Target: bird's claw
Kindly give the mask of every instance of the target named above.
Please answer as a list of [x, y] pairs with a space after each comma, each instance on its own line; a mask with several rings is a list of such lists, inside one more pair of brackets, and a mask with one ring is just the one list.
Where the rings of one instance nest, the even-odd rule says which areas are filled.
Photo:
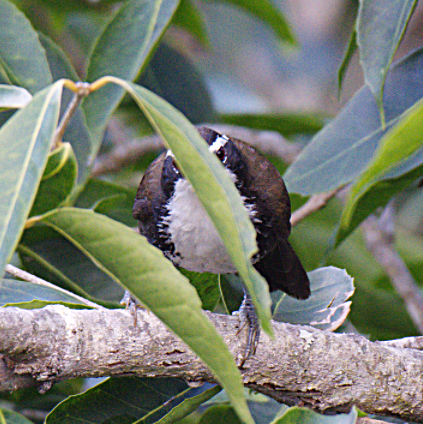
[[245, 292], [243, 301], [239, 310], [238, 315], [240, 323], [240, 327], [237, 333], [237, 335], [243, 330], [246, 325], [248, 325], [248, 331], [247, 340], [244, 352], [240, 362], [239, 367], [242, 368], [248, 358], [249, 359], [251, 356], [255, 355], [259, 341], [260, 337], [260, 326], [258, 318], [253, 304], [251, 298], [247, 292]]
[[125, 309], [130, 311], [130, 313], [133, 317], [134, 321], [134, 325], [136, 328], [137, 322], [137, 309], [141, 307], [141, 306], [137, 300], [133, 298], [130, 292], [126, 290], [125, 291], [124, 295], [120, 303], [120, 304], [125, 305]]

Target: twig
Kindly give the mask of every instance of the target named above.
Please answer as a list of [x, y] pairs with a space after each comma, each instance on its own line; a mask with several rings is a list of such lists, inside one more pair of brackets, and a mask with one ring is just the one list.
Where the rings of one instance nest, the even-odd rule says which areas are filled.
[[311, 214], [319, 210], [325, 206], [331, 198], [335, 196], [343, 187], [342, 186], [331, 191], [311, 196], [307, 202], [301, 207], [291, 214], [291, 225], [294, 226]]
[[392, 205], [388, 205], [379, 220], [373, 215], [369, 216], [361, 225], [364, 231], [367, 247], [373, 254], [377, 260], [382, 266], [396, 290], [403, 300], [410, 316], [414, 324], [420, 333], [423, 334], [423, 295], [421, 289], [416, 283], [403, 260], [394, 248], [394, 221]]
[[5, 271], [14, 276], [28, 282], [49, 288], [53, 289], [66, 295], [72, 297], [82, 303], [86, 305], [95, 309], [100, 309], [107, 310], [104, 307], [66, 290], [61, 288], [42, 279], [34, 275], [20, 269], [8, 263], [5, 267]]
[[160, 137], [156, 135], [152, 135], [139, 138], [135, 138], [125, 143], [120, 144], [111, 149], [111, 151], [97, 158], [95, 161], [92, 172], [93, 177], [99, 176], [108, 173], [114, 173], [135, 162], [141, 157], [148, 153], [156, 151], [158, 152], [163, 146]]
[[77, 90], [74, 95], [65, 112], [56, 130], [52, 146], [52, 150], [58, 147], [62, 141], [63, 136], [66, 129], [70, 121], [76, 110], [83, 98], [87, 96], [90, 92], [88, 83], [77, 82], [76, 84]]

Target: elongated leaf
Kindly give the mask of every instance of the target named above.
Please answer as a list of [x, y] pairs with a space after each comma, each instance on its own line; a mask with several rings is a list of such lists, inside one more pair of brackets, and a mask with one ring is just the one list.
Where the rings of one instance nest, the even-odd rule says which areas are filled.
[[70, 397], [59, 404], [47, 417], [46, 424], [59, 423], [63, 424], [81, 421], [92, 423], [103, 423], [107, 420], [116, 424], [137, 423], [160, 423], [173, 422], [187, 415], [203, 402], [209, 399], [221, 390], [218, 386], [207, 384], [202, 387], [192, 389], [184, 381], [174, 378], [147, 378], [128, 377], [124, 378], [110, 378], [79, 395]]
[[217, 157], [209, 152], [207, 144], [183, 115], [157, 96], [145, 89], [137, 85], [116, 79], [115, 81], [125, 87], [137, 103], [147, 118], [166, 144], [172, 151], [180, 168], [194, 188], [196, 193], [216, 226], [224, 242], [230, 256], [251, 295], [254, 304], [264, 330], [272, 334], [270, 319], [270, 307], [271, 303], [267, 283], [251, 264], [251, 258], [257, 250], [254, 227], [243, 204], [237, 189]]
[[32, 309], [41, 308], [49, 304], [60, 304], [71, 307], [77, 306], [86, 308], [87, 306], [79, 300], [72, 296], [55, 289], [38, 285], [37, 284], [24, 281], [8, 279], [2, 279], [0, 282], [0, 306], [14, 306], [27, 309]]
[[343, 81], [351, 59], [353, 56], [357, 48], [356, 33], [355, 28], [352, 33], [348, 42], [347, 48], [342, 59], [341, 64], [338, 69], [337, 77], [338, 83], [338, 96], [340, 96]]
[[[245, 393], [249, 408], [256, 424], [268, 424], [276, 417], [281, 415], [284, 411], [288, 409], [288, 406], [282, 404], [271, 398], [262, 394], [251, 390], [245, 389]], [[221, 391], [221, 392], [208, 401], [204, 406], [207, 407], [206, 412], [201, 416], [200, 421], [207, 419], [208, 421], [214, 424], [221, 421], [213, 421], [213, 417], [217, 417], [215, 413], [220, 408], [214, 409], [214, 406], [224, 406], [222, 413], [227, 411], [226, 407], [229, 407], [229, 399], [225, 391]], [[214, 410], [209, 416], [208, 411], [213, 408]], [[227, 421], [223, 421], [232, 424], [232, 419]], [[220, 420], [218, 416], [216, 420]], [[237, 419], [235, 423], [239, 422]]]
[[[179, 0], [156, 0], [152, 1], [138, 0], [131, 0], [124, 3], [99, 38], [91, 56], [87, 74], [87, 81], [92, 82], [106, 75], [111, 75], [131, 80], [135, 78], [143, 67], [168, 25], [179, 3]], [[91, 155], [96, 156], [104, 129], [110, 116], [119, 103], [123, 96], [123, 90], [119, 87], [109, 85], [85, 98], [83, 105], [87, 123], [93, 142]]]
[[219, 116], [219, 121], [234, 125], [244, 126], [260, 130], [269, 130], [276, 131], [287, 137], [297, 134], [313, 134], [322, 129], [325, 121], [323, 116], [307, 114], [285, 114], [281, 115], [269, 114], [224, 114]]
[[29, 420], [24, 416], [14, 411], [9, 410], [7, 409], [1, 408], [0, 411], [0, 422], [3, 424], [33, 424], [33, 422]]
[[[89, 166], [92, 159], [90, 155], [92, 143], [85, 120], [84, 113], [81, 108], [77, 108], [69, 123], [66, 128], [63, 140], [71, 143], [78, 163], [78, 183], [82, 185], [88, 176]], [[60, 47], [49, 38], [43, 34], [39, 34], [40, 40], [45, 50], [49, 64], [54, 80], [65, 78], [74, 81], [80, 80], [75, 70], [67, 57]], [[65, 89], [62, 99], [62, 114], [75, 94]]]
[[39, 41], [37, 34], [24, 14], [12, 3], [6, 0], [0, 0], [0, 67], [2, 67], [11, 83], [26, 88], [32, 95], [52, 83], [52, 79], [45, 53]]
[[221, 276], [216, 274], [206, 273], [198, 273], [180, 269], [180, 272], [189, 279], [190, 283], [194, 286], [202, 302], [202, 308], [205, 310], [214, 311], [220, 299], [219, 281]]
[[38, 36], [42, 46], [44, 48], [47, 59], [49, 65], [50, 71], [54, 80], [57, 80], [61, 78], [67, 78], [75, 82], [81, 79], [74, 68], [69, 59], [61, 48], [50, 38], [43, 33], [39, 33]]
[[163, 255], [161, 251], [148, 243], [146, 239], [125, 226], [105, 216], [86, 210], [71, 208], [64, 208], [45, 215], [41, 221], [51, 227], [68, 239], [104, 271], [120, 284], [127, 288], [196, 353], [212, 371], [223, 387], [227, 390], [236, 411], [245, 422], [252, 422], [243, 394], [242, 380], [234, 360], [224, 342], [201, 310], [201, 302], [195, 290], [190, 284]]
[[295, 45], [296, 41], [294, 36], [288, 23], [285, 19], [280, 9], [279, 9], [269, 0], [226, 0], [227, 2], [232, 4], [245, 10], [254, 16], [260, 19], [265, 23], [269, 25], [275, 33], [282, 41]]
[[6, 85], [0, 84], [0, 109], [7, 108], [21, 108], [25, 106], [32, 100], [32, 96], [27, 90], [23, 88], [10, 85]]
[[393, 168], [402, 163], [423, 146], [423, 100], [419, 100], [410, 110], [406, 112], [402, 118], [382, 139], [373, 159], [358, 180], [352, 187], [344, 209], [340, 224], [340, 231], [337, 237], [338, 242], [344, 238], [349, 231], [353, 217], [359, 201], [380, 178]]
[[369, 88], [365, 86], [358, 91], [334, 120], [323, 128], [313, 139], [301, 153], [285, 174], [284, 178], [289, 191], [305, 195], [327, 191], [345, 184], [358, 176], [367, 165], [375, 152], [379, 141], [387, 131], [400, 120], [400, 115], [423, 97], [423, 86], [420, 82], [423, 75], [423, 52], [421, 48], [395, 64], [387, 76], [384, 97], [384, 101], [386, 121], [386, 130], [382, 128], [377, 104]]
[[134, 190], [129, 190], [121, 186], [99, 179], [89, 179], [83, 190], [79, 195], [75, 203], [75, 207], [88, 208], [93, 209], [97, 212], [101, 213], [113, 219], [123, 223], [131, 227], [135, 227], [138, 223], [132, 216], [132, 211], [135, 195]]
[[357, 42], [360, 54], [360, 60], [364, 73], [365, 81], [374, 95], [380, 111], [382, 122], [384, 122], [383, 101], [383, 88], [389, 67], [393, 59], [395, 53], [404, 34], [406, 27], [417, 2], [416, 0], [395, 0], [387, 2], [386, 0], [361, 0], [358, 14], [356, 34], [357, 32]]
[[[341, 243], [344, 239], [350, 235], [361, 222], [378, 208], [386, 205], [393, 196], [407, 188], [423, 174], [423, 150], [420, 149], [403, 166], [398, 166], [392, 173], [388, 171], [387, 174], [378, 179], [375, 183], [371, 184], [362, 194], [356, 198], [349, 224], [344, 228], [338, 228], [338, 230], [335, 242], [337, 244]], [[413, 166], [414, 162], [417, 165]]]
[[220, 405], [215, 405], [207, 409], [203, 414], [197, 424], [224, 424], [228, 423], [235, 424], [241, 424], [233, 409], [230, 405], [226, 404], [218, 404]]
[[181, 0], [179, 6], [177, 10], [171, 24], [179, 26], [190, 32], [192, 35], [206, 47], [210, 47], [207, 32], [206, 26], [202, 15], [195, 3], [191, 0]]
[[304, 407], [299, 407], [295, 406], [288, 409], [281, 417], [274, 420], [271, 424], [355, 424], [357, 419], [357, 410], [354, 406], [349, 414], [327, 415], [323, 415]]
[[123, 288], [114, 280], [99, 268], [74, 245], [51, 228], [44, 225], [38, 225], [25, 230], [17, 249], [19, 256], [27, 271], [65, 289], [97, 302], [112, 302], [111, 307], [117, 307], [124, 294]]
[[34, 199], [47, 159], [52, 139], [57, 125], [63, 81], [59, 81], [35, 95], [33, 101], [24, 108], [17, 112], [13, 116], [0, 130], [0, 169], [2, 170], [0, 184], [0, 269], [3, 270], [5, 265], [15, 248]]
[[136, 83], [152, 91], [167, 101], [184, 114], [192, 123], [197, 124], [215, 121], [213, 103], [204, 78], [191, 61], [186, 58], [182, 53], [162, 42], [158, 47], [147, 66], [141, 78]]
[[190, 389], [190, 393], [187, 393], [193, 397], [185, 398], [182, 403], [177, 405], [167, 414], [156, 423], [161, 424], [171, 424], [177, 422], [199, 407], [205, 402], [212, 398], [222, 390], [219, 386], [207, 384], [203, 386], [196, 389]]
[[76, 183], [77, 175], [77, 163], [70, 143], [63, 143], [50, 154], [48, 160], [35, 200], [29, 216], [39, 215], [56, 208], [68, 199]]

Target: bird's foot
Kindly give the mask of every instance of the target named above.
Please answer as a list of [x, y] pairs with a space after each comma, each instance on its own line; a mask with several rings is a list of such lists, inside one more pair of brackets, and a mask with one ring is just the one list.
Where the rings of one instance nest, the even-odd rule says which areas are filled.
[[142, 307], [142, 306], [136, 299], [132, 297], [131, 293], [129, 291], [125, 290], [124, 296], [120, 302], [120, 304], [125, 305], [125, 309], [130, 311], [130, 312], [133, 317], [134, 321], [134, 325], [136, 328], [137, 322], [137, 309]]
[[248, 325], [248, 330], [247, 341], [245, 347], [245, 349], [240, 361], [239, 368], [242, 368], [245, 363], [251, 356], [255, 355], [259, 341], [260, 337], [260, 325], [257, 314], [251, 299], [250, 295], [245, 291], [244, 298], [240, 308], [237, 314], [239, 318], [240, 326], [237, 335]]

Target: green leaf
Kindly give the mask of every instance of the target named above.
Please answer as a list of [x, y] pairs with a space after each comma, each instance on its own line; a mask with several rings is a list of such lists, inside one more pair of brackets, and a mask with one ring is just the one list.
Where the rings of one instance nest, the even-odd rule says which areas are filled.
[[349, 40], [347, 48], [342, 59], [340, 67], [338, 69], [337, 77], [338, 83], [338, 96], [340, 96], [343, 81], [351, 59], [353, 56], [357, 48], [356, 31], [354, 28]]
[[226, 423], [235, 424], [239, 424], [241, 423], [238, 418], [233, 409], [230, 405], [220, 404], [222, 405], [216, 405], [209, 408], [205, 411], [198, 422], [198, 424], [228, 424]]
[[181, 0], [178, 8], [173, 18], [172, 23], [174, 25], [179, 26], [189, 32], [205, 47], [210, 47], [207, 32], [206, 26], [202, 15], [197, 6], [192, 0]]
[[[89, 169], [89, 165], [92, 159], [90, 156], [92, 142], [88, 130], [85, 120], [84, 114], [81, 108], [77, 108], [69, 123], [66, 128], [63, 140], [71, 143], [78, 163], [78, 183], [82, 185], [88, 176]], [[46, 53], [52, 75], [54, 80], [65, 78], [74, 81], [80, 80], [75, 70], [64, 52], [48, 37], [40, 33], [39, 36]], [[62, 98], [62, 110], [64, 110], [75, 95], [69, 90], [64, 90]]]
[[298, 134], [313, 134], [320, 130], [324, 125], [325, 117], [312, 114], [283, 114], [279, 115], [273, 114], [221, 114], [219, 118], [219, 122], [223, 122], [232, 125], [236, 125], [243, 126], [260, 130], [269, 130], [276, 131], [287, 137]]
[[[168, 25], [178, 5], [178, 0], [156, 0], [152, 1], [138, 0], [129, 0], [124, 3], [108, 24], [98, 39], [90, 58], [86, 80], [92, 82], [106, 75], [111, 75], [127, 79], [133, 80], [144, 66], [151, 53], [154, 49]], [[124, 92], [120, 87], [109, 85], [93, 93], [85, 99], [82, 105], [86, 118], [87, 123], [93, 142], [91, 155], [96, 156], [105, 127], [109, 118], [121, 100]]]
[[219, 386], [213, 386], [208, 384], [197, 389], [190, 389], [191, 392], [201, 392], [190, 398], [186, 399], [180, 404], [174, 407], [171, 412], [167, 414], [156, 423], [160, 424], [171, 424], [177, 422], [199, 407], [205, 402], [212, 398], [222, 390]]
[[[419, 150], [416, 154], [412, 156], [411, 161], [407, 161], [406, 166], [400, 166], [394, 170], [396, 172], [387, 172], [387, 174], [379, 178], [375, 183], [371, 184], [363, 194], [356, 198], [349, 224], [344, 228], [338, 228], [335, 243], [339, 244], [354, 231], [361, 222], [378, 208], [386, 206], [390, 199], [398, 193], [404, 190], [419, 178], [423, 173], [423, 150]], [[415, 167], [412, 165], [415, 163]]]
[[423, 77], [423, 50], [419, 49], [395, 64], [391, 69], [386, 80], [384, 95], [384, 101], [386, 120], [386, 129], [382, 128], [378, 107], [370, 90], [367, 86], [362, 87], [347, 104], [335, 119], [323, 128], [313, 139], [301, 153], [285, 174], [284, 179], [289, 191], [305, 195], [328, 191], [348, 183], [359, 175], [366, 167], [375, 152], [379, 141], [389, 129], [399, 121], [401, 115], [423, 97], [423, 85], [419, 83]]
[[[189, 283], [163, 255], [161, 251], [149, 244], [147, 240], [127, 227], [105, 216], [86, 210], [71, 208], [64, 208], [44, 215], [41, 221], [64, 236], [118, 283], [127, 288], [163, 322], [183, 340], [204, 362], [211, 370], [228, 393], [235, 409], [245, 422], [252, 422], [243, 394], [242, 380], [233, 358], [222, 339], [201, 310], [201, 302], [195, 290]], [[213, 349], [213, 355], [209, 354]]]
[[33, 422], [29, 420], [25, 417], [17, 412], [2, 408], [0, 408], [0, 423], [3, 424], [33, 424]]
[[393, 59], [395, 53], [404, 34], [406, 27], [417, 2], [417, 0], [391, 0], [388, 5], [386, 0], [361, 0], [358, 14], [356, 31], [357, 35], [357, 44], [359, 48], [360, 56], [360, 60], [364, 73], [365, 82], [370, 88], [375, 98], [379, 108], [382, 124], [384, 124], [383, 93], [383, 88], [389, 67]]
[[87, 308], [87, 305], [70, 295], [55, 289], [24, 281], [8, 279], [2, 279], [0, 282], [0, 306], [13, 306], [26, 309], [34, 309], [41, 308], [50, 304], [61, 304], [70, 307], [75, 307], [75, 306]]
[[353, 295], [354, 291], [353, 278], [344, 270], [330, 266], [317, 269], [309, 273], [312, 296], [304, 301], [300, 301], [278, 291], [272, 293], [272, 298], [274, 306], [273, 317], [274, 320], [293, 324], [310, 325], [323, 330], [334, 331], [344, 322], [350, 310], [351, 301], [346, 301]]
[[[267, 396], [249, 389], [245, 389], [245, 394], [250, 411], [254, 419], [256, 424], [269, 424], [276, 416], [280, 416], [288, 407]], [[225, 406], [221, 411], [225, 413], [229, 404], [229, 400], [226, 392], [223, 390], [211, 399], [203, 406], [207, 408], [205, 413], [200, 418], [206, 420], [206, 418], [212, 422], [215, 412], [219, 412], [219, 408], [213, 410], [208, 413], [207, 411], [216, 405]], [[230, 420], [228, 422], [233, 423]], [[237, 419], [235, 422], [239, 422]]]
[[295, 45], [297, 44], [296, 40], [288, 23], [282, 13], [280, 9], [275, 6], [270, 0], [225, 0], [229, 3], [233, 4], [233, 5], [243, 9], [252, 15], [260, 19], [265, 23], [270, 26], [275, 33], [282, 41]]
[[124, 294], [123, 288], [107, 274], [100, 269], [76, 247], [66, 239], [49, 227], [42, 225], [38, 225], [25, 231], [18, 246], [18, 251], [20, 259], [27, 271], [61, 287], [97, 302], [113, 302], [113, 307], [117, 307]]
[[50, 153], [46, 167], [33, 205], [29, 216], [39, 215], [56, 208], [66, 202], [75, 186], [77, 177], [77, 166], [76, 159], [71, 146], [69, 143], [62, 143], [59, 147]]
[[6, 85], [0, 84], [0, 109], [10, 108], [14, 109], [15, 108], [17, 109], [22, 108], [28, 104], [32, 100], [32, 96], [27, 90], [23, 88], [10, 85]]
[[127, 189], [121, 186], [99, 179], [89, 179], [83, 190], [79, 195], [74, 205], [81, 208], [93, 209], [97, 212], [108, 216], [113, 219], [123, 223], [131, 227], [135, 227], [138, 223], [132, 216], [132, 211], [135, 195], [135, 191]]
[[0, 0], [0, 65], [10, 82], [12, 84], [26, 88], [32, 95], [52, 83], [52, 79], [45, 53], [40, 43], [37, 35], [30, 23], [23, 13], [12, 3], [6, 0]]
[[350, 233], [352, 220], [359, 201], [371, 187], [375, 185], [377, 181], [389, 171], [402, 163], [423, 146], [423, 99], [417, 103], [404, 114], [396, 125], [383, 137], [375, 154], [372, 160], [360, 177], [352, 187], [349, 194], [340, 222], [340, 229], [337, 237], [337, 241], [344, 239], [346, 235]]
[[51, 38], [40, 32], [38, 34], [41, 44], [44, 49], [52, 76], [54, 80], [65, 78], [69, 79], [75, 82], [81, 80], [77, 73], [70, 61], [64, 52]]
[[357, 419], [357, 410], [354, 406], [349, 414], [326, 415], [322, 415], [308, 408], [295, 406], [288, 409], [281, 417], [274, 420], [271, 424], [355, 424]]
[[2, 169], [0, 204], [0, 269], [2, 270], [12, 254], [19, 240], [25, 222], [35, 197], [39, 182], [42, 176], [55, 130], [57, 125], [63, 81], [58, 81], [35, 95], [33, 100], [24, 108], [15, 113], [0, 130], [0, 169]]
[[180, 111], [194, 124], [198, 123], [211, 122], [215, 121], [213, 103], [204, 78], [191, 61], [186, 58], [183, 54], [165, 43], [161, 43], [158, 47], [141, 78], [136, 83], [152, 91], [167, 101]]
[[270, 307], [271, 303], [267, 283], [255, 269], [251, 263], [251, 258], [257, 251], [254, 228], [237, 189], [217, 157], [209, 152], [208, 145], [193, 126], [188, 122], [184, 116], [159, 97], [141, 87], [131, 83], [116, 79], [115, 82], [121, 84], [135, 100], [151, 124], [167, 146], [171, 149], [181, 170], [190, 182], [199, 198], [215, 225], [224, 243], [233, 262], [244, 282], [251, 296], [263, 329], [272, 335], [270, 320]]
[[216, 274], [206, 273], [198, 273], [189, 271], [182, 269], [178, 269], [182, 274], [189, 279], [190, 283], [194, 286], [202, 302], [202, 308], [205, 310], [214, 311], [218, 303], [220, 298], [220, 294], [219, 285], [220, 275]]
[[81, 421], [92, 423], [103, 423], [109, 421], [117, 424], [136, 423], [171, 423], [184, 417], [194, 410], [202, 403], [212, 397], [221, 390], [217, 385], [213, 387], [210, 383], [194, 389], [189, 387], [184, 381], [174, 378], [149, 378], [128, 377], [124, 378], [110, 378], [81, 394], [69, 397], [54, 408], [46, 419], [46, 424], [59, 423], [63, 424]]

